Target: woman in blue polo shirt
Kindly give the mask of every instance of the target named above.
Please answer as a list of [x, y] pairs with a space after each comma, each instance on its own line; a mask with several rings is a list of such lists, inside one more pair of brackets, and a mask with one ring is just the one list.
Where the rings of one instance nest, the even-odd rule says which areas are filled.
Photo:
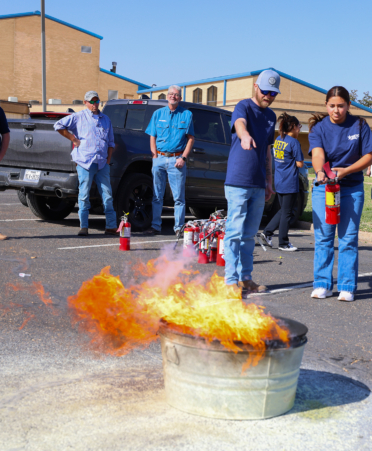
[[322, 184], [314, 187], [312, 197], [315, 244], [314, 269], [314, 289], [310, 297], [321, 299], [332, 296], [333, 282], [334, 242], [336, 226], [325, 224], [325, 184], [327, 177], [323, 170], [323, 166], [327, 161], [340, 180], [341, 191], [340, 208], [340, 222], [337, 229], [338, 235], [338, 265], [337, 286], [339, 293], [338, 301], [353, 301], [355, 292], [357, 288], [358, 268], [358, 232], [364, 202], [363, 175], [362, 171], [372, 163], [372, 140], [371, 131], [364, 119], [349, 114], [350, 102], [349, 92], [341, 86], [335, 86], [328, 91], [326, 98], [327, 114], [319, 115], [313, 115], [309, 122], [309, 153], [312, 157], [312, 162], [316, 175], [316, 180]]
[[301, 129], [301, 125], [296, 117], [284, 113], [278, 118], [280, 135], [276, 140], [274, 146], [275, 176], [274, 175], [275, 188], [281, 208], [272, 219], [261, 234], [261, 238], [272, 248], [272, 237], [275, 231], [279, 226], [279, 249], [283, 251], [295, 251], [298, 249], [289, 242], [288, 233], [290, 221], [293, 215], [293, 210], [299, 190], [299, 179], [298, 168], [303, 167], [303, 156], [300, 144], [297, 138]]

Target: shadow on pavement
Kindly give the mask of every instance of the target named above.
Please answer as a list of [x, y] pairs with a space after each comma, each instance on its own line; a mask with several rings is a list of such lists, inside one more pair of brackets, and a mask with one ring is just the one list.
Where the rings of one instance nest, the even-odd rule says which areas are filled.
[[[370, 389], [364, 384], [348, 377], [323, 371], [319, 371], [302, 369], [300, 373], [298, 385], [294, 407], [287, 414], [291, 414], [312, 411], [317, 411], [331, 407], [341, 406], [365, 400], [371, 393]], [[330, 413], [325, 411], [322, 413], [314, 413], [314, 416], [321, 416], [325, 418]]]

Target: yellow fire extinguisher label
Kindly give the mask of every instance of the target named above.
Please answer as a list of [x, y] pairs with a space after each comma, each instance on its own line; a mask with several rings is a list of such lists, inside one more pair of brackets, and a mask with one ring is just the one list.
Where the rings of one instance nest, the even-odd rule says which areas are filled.
[[340, 192], [332, 193], [334, 192], [326, 192], [326, 205], [331, 206], [336, 206], [340, 205]]

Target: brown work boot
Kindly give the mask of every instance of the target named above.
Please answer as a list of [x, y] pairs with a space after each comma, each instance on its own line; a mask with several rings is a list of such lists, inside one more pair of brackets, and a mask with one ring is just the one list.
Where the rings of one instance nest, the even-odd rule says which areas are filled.
[[8, 237], [6, 235], [0, 234], [0, 242], [2, 240], [6, 240]]
[[263, 285], [259, 285], [254, 282], [252, 281], [254, 280], [247, 280], [239, 282], [239, 286], [243, 289], [246, 290], [251, 293], [263, 293], [268, 291], [268, 289], [267, 287]]
[[88, 228], [81, 228], [78, 233], [78, 236], [88, 236]]
[[105, 229], [105, 235], [117, 235], [117, 236], [121, 233], [119, 232], [118, 232], [116, 228], [111, 228], [113, 229]]

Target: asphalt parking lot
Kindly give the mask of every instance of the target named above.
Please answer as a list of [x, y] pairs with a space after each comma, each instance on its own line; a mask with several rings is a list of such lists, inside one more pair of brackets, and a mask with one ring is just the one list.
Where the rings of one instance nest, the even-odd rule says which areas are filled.
[[[292, 253], [281, 253], [276, 249], [264, 251], [259, 245], [255, 249], [254, 280], [269, 287], [270, 293], [263, 296], [252, 296], [249, 301], [263, 305], [272, 314], [297, 320], [307, 325], [309, 330], [294, 409], [283, 416], [261, 421], [235, 421], [215, 420], [186, 414], [167, 405], [164, 398], [162, 363], [159, 343], [119, 358], [105, 355], [88, 347], [88, 338], [73, 325], [67, 306], [67, 297], [76, 293], [83, 282], [98, 274], [103, 267], [110, 266], [112, 274], [121, 276], [123, 283], [132, 277], [130, 262], [141, 260], [145, 262], [160, 255], [162, 248], [176, 241], [172, 231], [173, 217], [165, 216], [163, 234], [152, 239], [141, 233], [133, 233], [131, 252], [119, 252], [119, 238], [104, 236], [104, 216], [91, 215], [89, 237], [78, 237], [79, 223], [76, 211], [63, 221], [50, 223], [39, 220], [25, 207], [21, 205], [15, 192], [0, 192], [0, 233], [8, 235], [9, 239], [0, 243], [0, 341], [0, 450], [10, 450], [288, 450], [372, 450], [372, 396], [372, 285], [371, 244], [360, 241], [358, 294], [354, 303], [338, 302], [336, 290], [333, 297], [325, 300], [310, 299], [314, 248], [312, 232], [296, 229], [291, 232], [291, 241], [300, 251]], [[31, 282], [40, 282], [53, 301], [53, 310], [47, 308], [31, 288]], [[208, 275], [216, 271], [222, 276], [224, 270], [214, 265], [199, 265], [195, 262], [193, 267]], [[16, 291], [10, 285], [18, 287]]]

